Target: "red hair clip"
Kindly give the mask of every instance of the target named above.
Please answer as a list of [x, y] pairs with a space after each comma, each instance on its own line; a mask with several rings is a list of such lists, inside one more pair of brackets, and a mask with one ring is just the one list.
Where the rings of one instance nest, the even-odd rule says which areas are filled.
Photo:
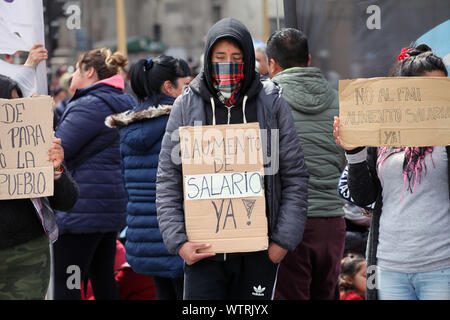
[[411, 56], [407, 53], [408, 49], [409, 48], [403, 48], [401, 51], [400, 55], [398, 56], [398, 60], [401, 61], [405, 59], [405, 58]]

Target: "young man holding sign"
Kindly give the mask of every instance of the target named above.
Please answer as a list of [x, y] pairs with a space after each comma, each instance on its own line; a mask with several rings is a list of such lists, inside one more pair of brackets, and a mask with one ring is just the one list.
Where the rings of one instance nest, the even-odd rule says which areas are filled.
[[[157, 177], [157, 203], [158, 219], [165, 244], [170, 252], [178, 254], [186, 261], [184, 299], [271, 299], [279, 264], [289, 250], [293, 250], [301, 240], [306, 219], [308, 174], [303, 159], [303, 151], [296, 132], [289, 107], [279, 94], [279, 88], [269, 81], [262, 84], [259, 75], [255, 70], [255, 58], [252, 38], [246, 27], [236, 19], [223, 19], [215, 24], [208, 33], [205, 54], [205, 65], [203, 70], [176, 101], [173, 107], [162, 144]], [[238, 203], [250, 212], [261, 197], [265, 197], [263, 214], [270, 243], [257, 250], [246, 249], [246, 252], [215, 249], [215, 244], [193, 242], [188, 238], [187, 219], [189, 213], [187, 209], [191, 204], [183, 189], [183, 175], [186, 169], [179, 159], [178, 139], [173, 135], [181, 127], [195, 124], [203, 126], [228, 127], [256, 123], [263, 132], [271, 135], [262, 143], [266, 166], [261, 182], [265, 189], [260, 196], [255, 172], [246, 177], [253, 182], [244, 183], [241, 169], [233, 176], [233, 165], [225, 161], [213, 169], [222, 172], [220, 179], [204, 175], [200, 187], [202, 192], [200, 201], [214, 201], [210, 215], [222, 218], [217, 232], [229, 233], [234, 228], [240, 228], [239, 219], [234, 214]], [[234, 149], [223, 140], [212, 140], [227, 153]], [[244, 199], [233, 201], [239, 187]], [[256, 200], [248, 199], [251, 183]], [[241, 241], [243, 247], [251, 240], [250, 235]], [[238, 152], [239, 138], [235, 138], [234, 150]], [[194, 186], [188, 194], [198, 197]], [[216, 195], [223, 200], [217, 201], [212, 199]], [[183, 142], [181, 148], [187, 150]], [[191, 186], [196, 180], [190, 180]], [[197, 224], [201, 225], [202, 219]]]

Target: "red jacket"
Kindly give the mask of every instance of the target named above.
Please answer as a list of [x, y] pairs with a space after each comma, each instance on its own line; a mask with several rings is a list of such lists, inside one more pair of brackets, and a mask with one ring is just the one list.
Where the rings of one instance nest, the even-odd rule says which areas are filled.
[[341, 292], [340, 295], [340, 300], [363, 300], [365, 299], [358, 294], [353, 291], [350, 292]]

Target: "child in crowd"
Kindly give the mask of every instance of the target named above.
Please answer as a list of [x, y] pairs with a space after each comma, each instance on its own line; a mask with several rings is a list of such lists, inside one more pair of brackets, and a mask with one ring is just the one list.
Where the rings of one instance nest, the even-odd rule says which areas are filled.
[[365, 259], [361, 256], [357, 254], [350, 253], [342, 259], [341, 264], [341, 273], [339, 277], [340, 296], [340, 300], [364, 300], [365, 295], [366, 291], [366, 274], [367, 264]]

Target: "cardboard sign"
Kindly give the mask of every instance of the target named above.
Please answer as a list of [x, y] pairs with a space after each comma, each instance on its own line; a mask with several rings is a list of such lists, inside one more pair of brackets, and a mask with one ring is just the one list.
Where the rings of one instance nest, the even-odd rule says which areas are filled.
[[53, 127], [52, 98], [47, 96], [22, 99], [0, 99], [0, 200], [9, 199], [34, 198], [49, 196], [53, 195], [53, 164], [47, 160], [49, 148], [52, 142], [53, 134]]
[[340, 115], [340, 138], [344, 146], [445, 146], [450, 144], [450, 79], [445, 77], [391, 77], [389, 78], [379, 78], [348, 80], [339, 81]]
[[196, 243], [211, 244], [211, 248], [203, 252], [227, 253], [260, 251], [268, 248], [268, 232], [265, 203], [264, 184], [264, 174], [262, 148], [259, 123], [243, 124], [188, 127], [179, 128], [180, 137], [182, 164], [184, 180], [184, 202], [186, 231], [189, 241]]

